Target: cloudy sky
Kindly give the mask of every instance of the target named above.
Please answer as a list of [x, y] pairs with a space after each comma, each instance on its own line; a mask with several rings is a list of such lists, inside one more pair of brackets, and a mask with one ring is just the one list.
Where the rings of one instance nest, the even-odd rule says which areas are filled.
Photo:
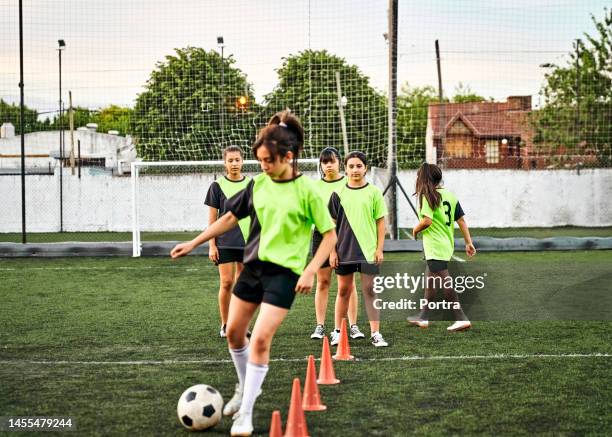
[[[272, 90], [277, 80], [275, 69], [280, 66], [283, 57], [307, 48], [327, 50], [358, 66], [382, 93], [387, 89], [387, 47], [383, 35], [387, 30], [387, 0], [224, 0], [24, 0], [24, 35], [26, 104], [41, 111], [54, 111], [57, 105], [58, 77], [57, 40], [62, 37], [68, 45], [63, 53], [63, 87], [72, 91], [75, 104], [92, 108], [115, 104], [131, 106], [156, 64], [178, 47], [194, 46], [217, 50], [216, 37], [223, 34], [225, 41], [225, 54], [231, 54], [254, 87], [258, 99]], [[532, 94], [535, 104], [545, 70], [538, 65], [545, 63], [565, 63], [574, 40], [585, 32], [593, 33], [590, 13], [601, 19], [608, 1], [598, 0], [399, 0], [399, 81], [416, 85], [437, 84], [434, 39], [441, 42], [444, 89], [450, 95], [460, 81], [481, 95], [502, 100], [509, 95]], [[0, 97], [11, 102], [19, 102], [18, 0], [0, 0]]]

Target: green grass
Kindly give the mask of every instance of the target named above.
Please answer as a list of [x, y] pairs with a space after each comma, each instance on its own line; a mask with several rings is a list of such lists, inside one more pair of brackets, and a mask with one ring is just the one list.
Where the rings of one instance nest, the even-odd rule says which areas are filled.
[[[225, 342], [218, 338], [216, 295], [218, 280], [215, 268], [205, 257], [189, 257], [178, 262], [156, 258], [104, 258], [12, 259], [0, 260], [0, 327], [0, 415], [74, 416], [80, 435], [187, 435], [176, 420], [176, 403], [183, 390], [196, 383], [207, 383], [219, 389], [228, 400], [236, 377], [231, 363], [168, 363], [160, 365], [79, 364], [74, 361], [203, 360], [229, 360]], [[446, 322], [433, 323], [429, 330], [412, 329], [399, 322], [383, 322], [382, 330], [391, 347], [380, 350], [363, 341], [351, 341], [352, 352], [361, 361], [335, 364], [341, 385], [320, 387], [328, 412], [306, 414], [311, 436], [335, 435], [479, 434], [520, 435], [539, 433], [551, 435], [609, 434], [612, 429], [611, 357], [537, 358], [541, 354], [611, 354], [612, 323], [608, 321], [578, 321], [475, 322], [473, 330], [452, 335], [445, 332]], [[293, 309], [273, 342], [272, 358], [304, 359], [308, 354], [320, 355], [320, 343], [308, 338], [314, 323], [313, 295], [297, 296]], [[480, 254], [481, 259], [512, 269], [519, 265], [541, 266], [541, 276], [564, 275], [570, 266], [612, 265], [612, 251]], [[255, 412], [256, 434], [266, 435], [271, 411], [278, 408], [286, 420], [292, 377], [304, 377], [306, 361], [273, 361]], [[379, 360], [415, 356], [491, 356], [497, 354], [528, 355], [524, 357], [498, 359], [412, 360]], [[387, 254], [386, 261], [419, 261], [419, 254]], [[227, 435], [232, 422], [225, 419], [207, 435]], [[362, 312], [359, 323], [366, 328]], [[329, 305], [328, 320], [333, 316]]]
[[[558, 236], [593, 237], [612, 237], [612, 227], [577, 227], [568, 226], [564, 227], [540, 228], [470, 228], [472, 236], [487, 236], [503, 238], [510, 237], [525, 237], [542, 238]], [[50, 233], [27, 233], [27, 243], [81, 242], [128, 242], [132, 240], [132, 232], [52, 232]], [[192, 238], [199, 233], [195, 232], [142, 232], [141, 237], [142, 242], [153, 241], [184, 241]], [[20, 243], [22, 239], [21, 233], [0, 233], [0, 242], [13, 242]], [[400, 238], [409, 238], [411, 229], [400, 228]], [[461, 237], [460, 231], [456, 228], [456, 236]]]

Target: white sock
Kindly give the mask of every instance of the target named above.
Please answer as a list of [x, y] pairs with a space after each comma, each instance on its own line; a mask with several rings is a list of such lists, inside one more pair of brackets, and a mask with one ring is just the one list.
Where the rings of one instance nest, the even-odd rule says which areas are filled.
[[268, 365], [261, 365], [248, 362], [246, 370], [246, 375], [242, 401], [240, 409], [240, 414], [252, 415], [253, 407], [265, 378], [268, 371]]
[[229, 349], [230, 354], [232, 358], [237, 374], [239, 382], [240, 391], [243, 392], [247, 366], [249, 355], [249, 346], [248, 344], [243, 347], [239, 349]]

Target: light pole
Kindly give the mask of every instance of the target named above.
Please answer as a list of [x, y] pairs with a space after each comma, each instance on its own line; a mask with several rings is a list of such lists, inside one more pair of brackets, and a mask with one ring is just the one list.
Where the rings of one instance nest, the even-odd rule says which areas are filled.
[[221, 52], [221, 74], [220, 97], [220, 103], [219, 107], [220, 111], [220, 125], [222, 144], [224, 141], [224, 103], [223, 105], [224, 99], [224, 40], [223, 36], [217, 36], [217, 43], [220, 48]]
[[59, 38], [58, 43], [59, 67], [59, 150], [59, 155], [60, 189], [60, 232], [63, 232], [63, 171], [62, 167], [63, 163], [63, 150], [64, 146], [63, 141], [63, 124], [62, 120], [63, 114], [62, 89], [62, 52], [65, 47], [65, 41]]

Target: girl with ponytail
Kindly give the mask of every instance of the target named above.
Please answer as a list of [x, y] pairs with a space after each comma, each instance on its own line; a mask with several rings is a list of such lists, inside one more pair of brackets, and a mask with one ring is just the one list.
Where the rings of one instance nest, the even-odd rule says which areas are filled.
[[[427, 264], [426, 277], [425, 298], [428, 302], [435, 298], [436, 290], [431, 284], [438, 282], [444, 285], [445, 302], [458, 302], [457, 294], [446, 279], [449, 277], [448, 264], [454, 252], [454, 223], [457, 222], [464, 238], [466, 254], [471, 257], [477, 253], [472, 241], [461, 205], [454, 194], [441, 186], [442, 180], [442, 171], [437, 165], [423, 163], [417, 172], [416, 191], [419, 207], [419, 223], [413, 228], [413, 236], [415, 240], [420, 232], [423, 236], [423, 246]], [[446, 329], [451, 332], [469, 329], [471, 324], [461, 308], [454, 309], [455, 322]], [[427, 305], [426, 304], [418, 316], [408, 318], [409, 323], [426, 329], [429, 325]]]
[[[308, 293], [313, 285], [315, 273], [329, 256], [336, 243], [335, 228], [322, 197], [318, 194], [313, 181], [299, 173], [297, 165], [298, 156], [303, 145], [304, 132], [299, 120], [286, 110], [273, 116], [266, 127], [261, 130], [252, 148], [263, 172], [252, 179], [244, 190], [227, 200], [226, 213], [192, 241], [177, 245], [171, 252], [172, 259], [184, 256], [201, 244], [235, 227], [240, 219], [250, 217], [251, 222], [243, 259], [244, 267], [234, 287], [230, 303], [227, 325], [228, 347], [236, 370], [238, 382], [234, 395], [222, 410], [224, 415], [233, 417], [231, 436], [250, 436], [253, 431], [252, 419], [254, 406], [267, 373], [271, 346], [275, 333], [287, 315], [297, 293]], [[312, 224], [322, 235], [322, 240], [314, 257], [307, 263]], [[249, 341], [247, 337], [247, 328], [257, 309], [260, 309]]]

